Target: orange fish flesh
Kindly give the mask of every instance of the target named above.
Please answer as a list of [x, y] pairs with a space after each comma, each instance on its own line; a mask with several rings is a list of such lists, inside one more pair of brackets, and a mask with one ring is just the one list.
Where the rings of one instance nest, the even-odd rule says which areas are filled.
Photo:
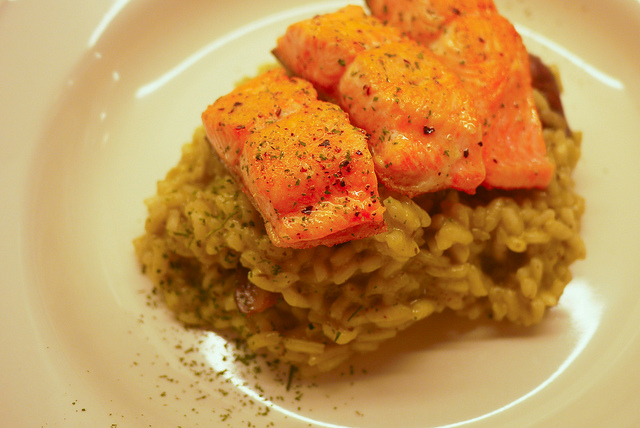
[[492, 0], [365, 0], [373, 15], [388, 25], [401, 29], [404, 34], [426, 45], [438, 38], [453, 20], [462, 15], [472, 14], [491, 13], [495, 12], [496, 8]]
[[287, 76], [284, 70], [278, 69], [266, 73], [240, 86], [229, 94], [220, 98], [203, 113], [202, 118], [207, 135], [216, 151], [265, 219], [266, 230], [272, 242], [280, 247], [305, 248], [320, 245], [330, 246], [353, 239], [363, 238], [385, 230], [383, 219], [384, 208], [380, 201], [372, 157], [368, 150], [366, 133], [350, 124], [347, 115], [337, 105], [317, 100], [315, 91], [308, 82]]
[[459, 75], [466, 89], [472, 94], [483, 129], [484, 161], [486, 169], [485, 187], [506, 189], [521, 188], [544, 188], [549, 184], [554, 172], [554, 165], [547, 159], [541, 124], [534, 103], [528, 54], [520, 36], [510, 22], [500, 15], [491, 1], [479, 0], [368, 0], [368, 4], [374, 16], [398, 28], [420, 43], [428, 47]]

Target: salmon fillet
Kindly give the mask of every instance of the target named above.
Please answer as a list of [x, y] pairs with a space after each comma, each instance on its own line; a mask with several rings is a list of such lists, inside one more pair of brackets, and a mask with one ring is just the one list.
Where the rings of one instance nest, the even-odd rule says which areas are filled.
[[401, 29], [404, 34], [426, 45], [437, 39], [453, 20], [462, 15], [488, 13], [494, 13], [496, 8], [492, 0], [366, 0], [367, 5], [373, 15], [388, 25]]
[[305, 248], [320, 245], [329, 246], [379, 233], [385, 229], [383, 218], [384, 208], [381, 203], [372, 158], [367, 146], [367, 136], [365, 132], [351, 125], [347, 114], [336, 105], [318, 100], [315, 92], [308, 82], [287, 76], [284, 70], [278, 69], [266, 73], [240, 86], [208, 107], [202, 115], [203, 124], [212, 145], [265, 219], [266, 230], [272, 242], [280, 247]]
[[481, 134], [472, 100], [461, 85], [458, 77], [428, 51], [396, 32], [388, 33], [380, 21], [367, 15], [361, 7], [349, 6], [335, 13], [319, 16], [291, 25], [280, 39], [274, 53], [286, 67], [298, 75], [310, 81], [321, 91], [328, 93], [348, 112], [354, 124], [372, 134], [370, 145], [374, 158], [376, 174], [386, 187], [410, 196], [452, 187], [472, 194], [485, 177], [481, 151]]
[[253, 79], [240, 86], [230, 93], [220, 98], [203, 112], [202, 119], [210, 142], [225, 163], [233, 170], [237, 167], [244, 143], [250, 135], [317, 100], [317, 92], [309, 82], [301, 79], [292, 79], [281, 68], [264, 73], [260, 78]]
[[301, 76], [310, 81], [323, 93], [330, 96], [335, 96], [335, 89], [346, 67], [358, 53], [370, 48], [401, 39], [400, 32], [393, 27], [384, 26], [379, 20], [371, 17], [359, 6], [350, 5], [330, 14], [316, 16], [311, 19], [290, 25], [285, 34], [278, 39], [277, 46], [272, 52], [293, 74]]
[[340, 102], [349, 113], [354, 124], [367, 130], [371, 135], [369, 142], [379, 179], [387, 187], [412, 197], [421, 194], [451, 187], [473, 194], [486, 175], [482, 156], [481, 131], [471, 97], [463, 87], [458, 77], [447, 69], [435, 55], [414, 43], [398, 42], [371, 49], [359, 54], [348, 68], [339, 85]]
[[466, 15], [454, 20], [444, 35], [431, 45], [434, 52], [459, 74], [464, 85], [476, 98], [476, 106], [483, 123], [484, 158], [487, 172], [484, 187], [504, 189], [546, 187], [552, 179], [554, 167], [546, 155], [546, 147], [542, 133], [542, 128], [534, 100], [528, 53], [519, 34], [507, 19], [496, 13], [489, 15]]
[[421, 44], [429, 47], [446, 64], [459, 75], [465, 87], [472, 95], [483, 129], [484, 161], [487, 175], [482, 185], [489, 188], [544, 188], [549, 184], [554, 172], [554, 165], [548, 160], [540, 122], [534, 103], [528, 54], [520, 36], [510, 22], [498, 13], [492, 1], [480, 0], [367, 0], [368, 5], [374, 16], [398, 28]]

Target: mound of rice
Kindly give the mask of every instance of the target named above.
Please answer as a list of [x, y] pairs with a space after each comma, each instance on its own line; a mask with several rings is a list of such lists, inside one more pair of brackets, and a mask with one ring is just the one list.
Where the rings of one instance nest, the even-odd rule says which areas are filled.
[[[556, 175], [547, 189], [508, 191], [478, 189], [478, 195], [471, 196], [451, 190], [421, 196], [414, 200], [382, 190], [388, 232], [336, 246], [296, 250], [274, 247], [266, 235], [262, 218], [232, 179], [208, 143], [203, 129], [196, 129], [192, 142], [183, 147], [181, 160], [157, 186], [157, 194], [146, 201], [149, 212], [144, 235], [134, 241], [136, 252], [144, 271], [179, 320], [185, 324], [218, 331], [234, 330], [253, 351], [264, 351], [307, 372], [330, 371], [355, 353], [375, 350], [381, 342], [431, 314], [449, 310], [470, 318], [488, 317], [526, 325], [540, 322], [547, 308], [555, 305], [572, 277], [569, 267], [576, 260], [585, 257], [585, 247], [579, 235], [580, 219], [584, 211], [584, 200], [574, 192], [572, 172], [580, 156], [580, 134], [567, 132], [564, 118], [550, 109], [542, 94], [535, 94], [549, 154], [556, 164]], [[277, 304], [263, 312], [247, 316], [239, 312], [233, 297], [237, 283], [248, 279], [252, 284], [283, 296]]]

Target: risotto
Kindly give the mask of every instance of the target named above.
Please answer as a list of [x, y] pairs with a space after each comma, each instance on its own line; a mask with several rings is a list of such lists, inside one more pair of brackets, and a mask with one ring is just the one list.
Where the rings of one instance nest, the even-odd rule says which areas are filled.
[[[541, 322], [547, 308], [555, 306], [571, 278], [570, 264], [586, 255], [579, 231], [585, 201], [574, 191], [573, 170], [579, 158], [581, 134], [569, 131], [563, 116], [550, 108], [546, 98], [536, 91], [536, 104], [543, 123], [548, 155], [555, 165], [555, 176], [547, 189], [506, 191], [481, 189], [473, 196], [453, 190], [430, 193], [412, 199], [381, 188], [387, 232], [331, 247], [320, 246], [301, 250], [275, 247], [268, 238], [262, 217], [239, 188], [209, 144], [202, 128], [196, 129], [192, 141], [183, 147], [180, 161], [157, 186], [157, 194], [146, 201], [149, 213], [144, 234], [133, 243], [143, 269], [176, 317], [185, 325], [220, 331], [235, 331], [253, 351], [265, 352], [306, 372], [330, 371], [355, 353], [371, 351], [409, 326], [433, 314], [448, 310], [472, 319], [483, 317], [525, 325]], [[249, 282], [278, 296], [278, 302], [263, 312], [247, 315], [240, 312], [234, 296], [237, 288]]]

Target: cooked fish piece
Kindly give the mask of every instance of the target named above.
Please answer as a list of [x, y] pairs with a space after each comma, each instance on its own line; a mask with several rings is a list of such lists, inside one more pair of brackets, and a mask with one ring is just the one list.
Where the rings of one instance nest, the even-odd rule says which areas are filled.
[[496, 8], [492, 0], [365, 0], [373, 15], [388, 25], [401, 29], [404, 34], [427, 45], [439, 37], [442, 33], [453, 20], [462, 15], [473, 14], [494, 13]]
[[211, 143], [226, 164], [231, 168], [236, 168], [246, 139], [252, 134], [311, 103], [317, 101], [317, 93], [312, 84], [302, 79], [290, 78], [283, 69], [279, 68], [265, 73], [258, 78], [252, 79], [240, 86], [230, 93], [220, 98], [203, 112], [202, 120]]
[[520, 36], [510, 22], [498, 13], [484, 15], [464, 15], [452, 21], [441, 37], [431, 44], [432, 50], [447, 64], [457, 72], [468, 91], [474, 96], [483, 127], [484, 159], [486, 170], [485, 187], [509, 189], [518, 188], [544, 188], [549, 184], [554, 172], [554, 166], [547, 156], [540, 120], [534, 102], [529, 60], [529, 56]]
[[324, 94], [334, 96], [335, 89], [346, 67], [358, 53], [370, 48], [401, 39], [400, 31], [392, 27], [384, 26], [379, 20], [369, 16], [361, 6], [349, 5], [334, 13], [316, 16], [311, 19], [299, 22], [289, 26], [285, 34], [278, 39], [277, 46], [272, 52], [290, 71], [309, 80]]
[[491, 0], [368, 0], [367, 4], [375, 16], [388, 24], [396, 27], [421, 44], [429, 47], [452, 69], [459, 75], [465, 87], [472, 95], [483, 128], [484, 160], [486, 170], [485, 187], [509, 189], [516, 188], [543, 188], [548, 185], [554, 172], [554, 165], [548, 160], [540, 122], [534, 103], [529, 66], [529, 57], [521, 38], [511, 23], [499, 13]]
[[378, 194], [378, 188], [371, 155], [367, 147], [366, 133], [350, 125], [347, 114], [334, 104], [323, 102], [317, 102], [252, 135], [246, 142], [240, 163], [243, 182], [254, 197], [258, 206], [269, 221], [268, 230], [274, 243], [298, 248], [307, 246], [311, 243], [329, 245], [371, 235], [381, 231], [383, 209]]
[[478, 122], [472, 98], [462, 85], [456, 74], [452, 72], [430, 51], [414, 43], [398, 42], [365, 51], [358, 55], [347, 69], [339, 85], [340, 103], [350, 114], [352, 121], [356, 126], [366, 129], [371, 135], [369, 142], [379, 179], [387, 187], [412, 197], [419, 194], [452, 187], [473, 194], [486, 175], [482, 156], [481, 129]]
[[314, 99], [316, 92], [300, 79], [287, 77], [283, 69], [279, 69], [260, 76], [239, 87], [207, 108], [202, 117], [207, 135], [213, 146], [264, 218], [266, 229], [272, 242], [280, 247], [305, 248], [320, 245], [329, 246], [379, 233], [386, 229], [383, 220], [384, 208], [381, 203], [372, 157], [368, 149], [366, 133], [350, 124], [348, 115], [336, 105]]

